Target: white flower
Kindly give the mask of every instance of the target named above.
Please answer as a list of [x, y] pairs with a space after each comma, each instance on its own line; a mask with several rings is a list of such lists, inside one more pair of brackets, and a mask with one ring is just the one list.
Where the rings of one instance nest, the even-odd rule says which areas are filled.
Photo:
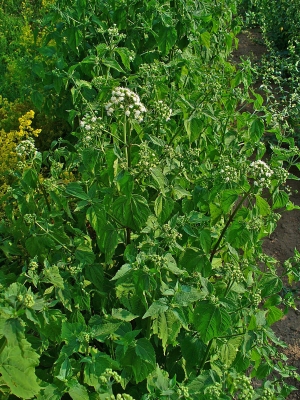
[[130, 116], [130, 112], [131, 111], [127, 110], [125, 111], [125, 115], [129, 117]]
[[85, 127], [85, 131], [86, 129], [87, 131], [91, 130], [91, 125], [87, 124]]

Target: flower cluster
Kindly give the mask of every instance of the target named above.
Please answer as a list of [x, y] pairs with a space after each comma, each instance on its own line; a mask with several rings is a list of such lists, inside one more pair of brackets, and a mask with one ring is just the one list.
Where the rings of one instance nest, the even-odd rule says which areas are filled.
[[158, 163], [159, 165], [159, 160], [156, 154], [153, 149], [151, 149], [147, 143], [148, 142], [142, 142], [140, 145], [140, 153], [139, 151], [140, 158], [136, 166], [138, 167], [137, 169], [137, 173], [140, 174], [141, 172], [146, 174], [147, 176], [150, 172], [150, 169], [153, 168], [157, 167]]
[[226, 263], [223, 268], [227, 278], [238, 283], [244, 281], [244, 276], [241, 270], [240, 266], [232, 264], [233, 263]]
[[143, 114], [147, 111], [145, 107], [141, 102], [139, 96], [128, 88], [117, 87], [116, 89], [112, 91], [112, 95], [110, 100], [105, 106], [106, 111], [108, 116], [111, 116], [115, 111], [120, 110], [128, 117], [135, 119], [139, 122], [143, 122]]
[[233, 159], [231, 159], [227, 156], [221, 156], [219, 160], [220, 169], [216, 170], [215, 174], [218, 180], [219, 178], [222, 182], [231, 183], [239, 183], [242, 177], [245, 176], [245, 168], [244, 164], [240, 163], [235, 163]]
[[37, 150], [35, 146], [34, 140], [30, 137], [27, 139], [22, 141], [17, 145], [15, 150], [17, 155], [21, 158], [30, 157], [34, 156]]
[[206, 400], [215, 400], [219, 399], [222, 393], [222, 387], [220, 383], [218, 382], [213, 383], [215, 384], [206, 387], [204, 392]]
[[154, 107], [155, 112], [159, 119], [161, 119], [165, 121], [169, 121], [172, 114], [172, 109], [170, 109], [162, 100], [158, 100], [160, 101], [155, 102]]
[[104, 126], [102, 122], [102, 118], [97, 116], [97, 111], [95, 111], [92, 115], [88, 113], [83, 116], [82, 120], [80, 120], [79, 124], [81, 131], [85, 133], [84, 134], [82, 138], [82, 144], [85, 146], [92, 146], [96, 144], [102, 133], [104, 128]]
[[262, 188], [265, 187], [270, 187], [271, 183], [271, 179], [273, 175], [273, 171], [265, 162], [261, 160], [257, 160], [252, 162], [249, 167], [249, 172], [250, 176], [254, 178], [254, 185]]

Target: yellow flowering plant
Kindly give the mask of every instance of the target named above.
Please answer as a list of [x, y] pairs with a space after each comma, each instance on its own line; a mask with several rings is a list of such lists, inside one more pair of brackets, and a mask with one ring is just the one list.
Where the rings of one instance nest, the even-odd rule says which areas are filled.
[[41, 133], [41, 129], [36, 129], [32, 127], [32, 122], [35, 114], [32, 109], [19, 118], [19, 130], [11, 130], [7, 132], [3, 129], [0, 130], [0, 176], [1, 174], [0, 183], [0, 193], [5, 191], [6, 186], [7, 188], [8, 179], [7, 172], [16, 165], [18, 158], [16, 151], [16, 147], [22, 140], [31, 138], [36, 137]]

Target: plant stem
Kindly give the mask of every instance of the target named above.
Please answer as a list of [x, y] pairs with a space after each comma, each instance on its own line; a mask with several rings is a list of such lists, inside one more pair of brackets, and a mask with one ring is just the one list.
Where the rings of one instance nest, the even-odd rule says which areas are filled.
[[237, 212], [240, 208], [246, 199], [249, 195], [252, 189], [252, 187], [250, 187], [250, 188], [244, 195], [239, 202], [234, 210], [230, 216], [223, 229], [218, 240], [211, 251], [210, 261], [211, 263], [213, 259], [216, 252], [217, 251], [221, 241], [225, 234], [227, 229], [233, 220], [233, 219]]
[[201, 372], [206, 362], [212, 345], [213, 341], [213, 339], [211, 339], [208, 344], [207, 347], [205, 354], [203, 358], [199, 367], [199, 371]]

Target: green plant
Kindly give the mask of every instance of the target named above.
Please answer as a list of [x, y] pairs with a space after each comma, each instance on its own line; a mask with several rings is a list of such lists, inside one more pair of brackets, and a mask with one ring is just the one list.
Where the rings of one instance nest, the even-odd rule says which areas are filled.
[[[35, 151], [23, 152], [27, 161], [15, 173], [16, 182], [3, 199], [7, 216], [1, 227], [2, 256], [1, 281], [3, 288], [1, 298], [1, 391], [8, 398], [11, 393], [20, 398], [60, 398], [85, 399], [127, 398], [212, 399], [249, 398], [284, 399], [293, 388], [284, 383], [284, 376], [299, 376], [280, 356], [277, 346], [285, 346], [274, 335], [271, 325], [283, 316], [281, 292], [283, 284], [274, 267], [275, 260], [262, 253], [261, 240], [273, 231], [279, 216], [275, 211], [284, 207], [293, 208], [283, 185], [288, 175], [282, 164], [284, 160], [297, 165], [297, 159], [278, 148], [268, 163], [261, 161], [265, 146], [259, 142], [267, 123], [256, 114], [235, 110], [244, 94], [238, 87], [241, 81], [247, 84], [247, 71], [237, 73], [227, 65], [226, 75], [220, 65], [205, 75], [196, 58], [189, 54], [190, 83], [201, 89], [200, 96], [186, 88], [186, 79], [179, 80], [177, 97], [170, 91], [158, 100], [162, 64], [155, 70], [146, 71], [147, 84], [157, 82], [156, 90], [138, 95], [134, 90], [109, 79], [112, 91], [101, 101], [103, 93], [99, 90], [99, 103], [89, 104], [72, 143], [62, 139], [54, 143], [47, 157]], [[219, 85], [212, 108], [206, 97], [207, 81], [218, 78]], [[67, 171], [77, 175], [76, 182], [64, 183], [62, 178]], [[40, 180], [43, 158], [49, 176]], [[254, 389], [250, 377], [262, 380], [262, 385]], [[146, 73], [142, 70], [135, 82], [142, 84]], [[255, 107], [261, 111], [261, 102], [258, 96]], [[228, 78], [232, 88], [228, 96]], [[274, 369], [280, 374], [272, 377]]]
[[[85, 1], [76, 2], [77, 11], [65, 0], [56, 11], [59, 39], [63, 31], [75, 37], [73, 44], [58, 41], [52, 46], [46, 40], [42, 52], [49, 52], [49, 63], [42, 61], [39, 72], [50, 81], [57, 73], [56, 100], [71, 104], [69, 122], [78, 120], [71, 135], [58, 139], [42, 154], [26, 141], [18, 147], [19, 162], [12, 172], [12, 184], [1, 200], [5, 215], [0, 225], [0, 263], [0, 391], [3, 399], [65, 400], [144, 399], [284, 399], [294, 388], [286, 383], [286, 377], [300, 377], [278, 350], [285, 344], [276, 338], [270, 326], [284, 316], [281, 305], [288, 306], [288, 300], [282, 298], [283, 281], [276, 271], [276, 261], [262, 252], [262, 240], [274, 230], [282, 209], [293, 209], [285, 184], [290, 166], [299, 166], [299, 150], [272, 120], [260, 95], [251, 91], [251, 65], [245, 62], [238, 71], [225, 60], [235, 35], [228, 26], [235, 3], [227, 2], [125, 3], [140, 8], [142, 17], [134, 16], [132, 9], [123, 13], [124, 3], [106, 2], [103, 14], [108, 21], [104, 26], [94, 21], [104, 42], [89, 44], [89, 34], [94, 39], [93, 24], [81, 24], [78, 35], [73, 27], [85, 11]], [[138, 43], [132, 36], [132, 46], [141, 46], [144, 53], [132, 55], [127, 39], [140, 25], [136, 22], [127, 28], [125, 14], [145, 19], [141, 32], [149, 35]], [[288, 147], [273, 146], [273, 153], [266, 159], [266, 145], [260, 140], [269, 129]], [[173, 20], [187, 19], [176, 35], [189, 28], [188, 42], [169, 42], [175, 35]], [[284, 266], [290, 280], [299, 280], [297, 256]], [[47, 69], [59, 54], [75, 58], [74, 62], [69, 58], [53, 73]], [[195, 24], [188, 12], [198, 6], [205, 31]], [[49, 14], [49, 40], [54, 40], [53, 14]], [[161, 40], [154, 34], [167, 27], [170, 35]], [[228, 45], [223, 53], [218, 53], [224, 37]], [[217, 23], [210, 11], [215, 9], [221, 14]], [[221, 19], [226, 4], [231, 11]], [[252, 386], [252, 377], [262, 382]], [[151, 20], [150, 9], [159, 22]], [[253, 111], [244, 111], [251, 102]]]

